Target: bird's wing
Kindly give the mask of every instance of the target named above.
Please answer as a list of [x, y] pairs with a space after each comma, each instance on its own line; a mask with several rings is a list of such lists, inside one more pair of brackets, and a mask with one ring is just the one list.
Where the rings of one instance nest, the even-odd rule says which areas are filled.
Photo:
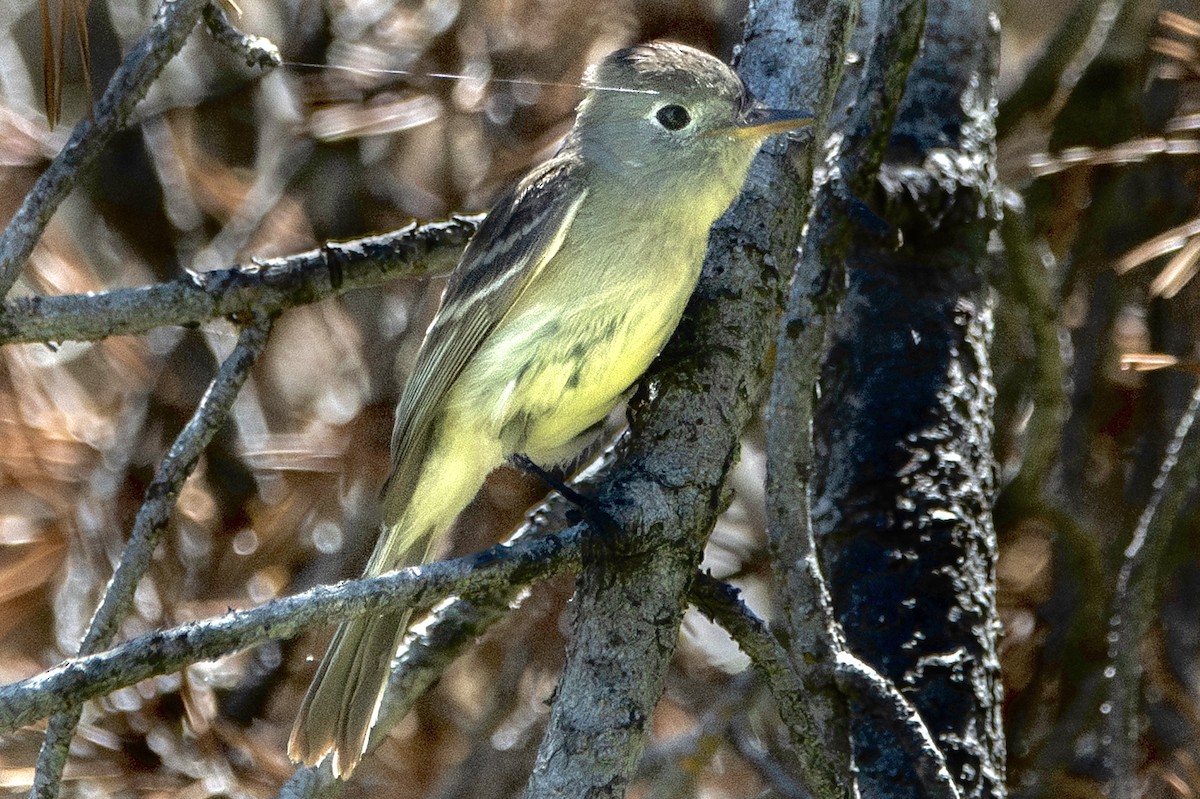
[[393, 433], [391, 471], [384, 489], [385, 522], [396, 523], [409, 500], [422, 460], [420, 451], [425, 447], [443, 398], [484, 339], [509, 310], [531, 280], [556, 255], [587, 195], [577, 161], [558, 157], [544, 164], [503, 195], [482, 223], [447, 284], [439, 310], [429, 328], [416, 363], [399, 401]]

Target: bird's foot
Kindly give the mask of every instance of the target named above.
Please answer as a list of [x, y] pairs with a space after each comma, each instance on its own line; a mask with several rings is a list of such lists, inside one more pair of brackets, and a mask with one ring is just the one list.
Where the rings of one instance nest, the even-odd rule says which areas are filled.
[[597, 533], [602, 533], [620, 530], [621, 526], [611, 515], [604, 511], [596, 499], [582, 494], [522, 454], [511, 455], [509, 461], [513, 466], [534, 476], [563, 496], [578, 512], [580, 517]]

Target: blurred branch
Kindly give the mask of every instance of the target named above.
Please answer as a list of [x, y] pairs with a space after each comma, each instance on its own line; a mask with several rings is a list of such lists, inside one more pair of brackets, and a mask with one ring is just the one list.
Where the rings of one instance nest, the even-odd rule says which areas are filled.
[[[833, 611], [817, 550], [811, 509], [815, 456], [813, 445], [814, 398], [826, 349], [830, 322], [846, 292], [845, 258], [852, 236], [863, 234], [848, 207], [872, 191], [909, 71], [917, 53], [925, 16], [925, 0], [884, 0], [860, 26], [860, 36], [874, 36], [855, 48], [869, 53], [862, 75], [848, 74], [839, 91], [839, 104], [852, 109], [832, 152], [826, 154], [827, 181], [818, 189], [777, 341], [776, 363], [767, 408], [767, 512], [773, 571], [779, 592], [791, 664], [804, 678], [808, 723], [821, 732], [805, 735], [807, 745], [823, 749], [823, 757], [849, 776], [851, 765], [848, 709], [835, 684], [833, 659], [847, 647]], [[840, 102], [849, 93], [854, 99]]]
[[322, 586], [256, 607], [146, 635], [98, 654], [68, 660], [34, 677], [0, 687], [0, 733], [9, 732], [52, 713], [156, 675], [170, 673], [194, 662], [218, 658], [266, 641], [289, 638], [314, 625], [334, 624], [368, 613], [404, 607], [428, 608], [450, 595], [475, 595], [499, 585], [523, 585], [560, 571], [578, 567], [584, 526], [579, 525], [553, 535], [502, 545], [454, 560], [440, 561], [371, 578], [345, 581], [332, 586]]
[[739, 721], [745, 726], [748, 716], [755, 716], [755, 709], [769, 693], [763, 681], [755, 671], [744, 670], [724, 681], [716, 695], [703, 697], [696, 707], [704, 709], [690, 729], [649, 745], [638, 764], [637, 782], [645, 786], [643, 794], [647, 799], [691, 799], [701, 792], [704, 773], [711, 768], [721, 769], [720, 757], [721, 747], [727, 743], [733, 744], [736, 738], [735, 728]]
[[331, 767], [327, 764], [321, 767], [309, 767], [298, 769], [281, 788], [275, 799], [333, 799], [341, 794], [345, 783], [333, 777]]
[[745, 716], [734, 718], [730, 730], [729, 741], [740, 756], [757, 771], [769, 787], [770, 791], [759, 796], [775, 799], [811, 799], [810, 794], [783, 765], [783, 759], [768, 747], [753, 731]]
[[1033, 247], [1021, 208], [1010, 203], [1005, 211], [1000, 227], [1014, 301], [1024, 308], [1034, 349], [1032, 376], [1028, 390], [1034, 406], [1024, 433], [1025, 450], [1019, 471], [1003, 490], [1002, 500], [1010, 505], [1019, 504], [1028, 507], [1043, 503], [1052, 470], [1058, 461], [1064, 427], [1069, 411], [1058, 319], [1060, 302], [1051, 283], [1051, 274]]
[[400, 276], [425, 276], [442, 274], [452, 269], [483, 216], [468, 216], [418, 226], [414, 224], [383, 235], [326, 245], [300, 254], [257, 262], [252, 265], [206, 272], [150, 286], [53, 297], [37, 296], [8, 300], [0, 317], [0, 343], [78, 340], [89, 341], [109, 336], [141, 333], [161, 326], [192, 325], [216, 318], [256, 312], [273, 313], [289, 307], [315, 302], [357, 288], [377, 285]]
[[135, 108], [166, 65], [181, 48], [210, 0], [163, 0], [151, 23], [151, 27], [133, 47], [114, 74], [105, 91], [95, 105], [92, 118], [80, 120], [63, 149], [38, 179], [0, 238], [0, 298], [7, 295], [54, 212], [80, 176], [92, 163], [116, 132], [124, 127]]
[[277, 68], [282, 64], [282, 57], [277, 47], [265, 38], [246, 34], [237, 29], [230, 21], [218, 2], [214, 0], [205, 7], [203, 13], [205, 22], [214, 40], [236, 55], [241, 56], [249, 67], [256, 67], [266, 70]]
[[1064, 18], [1062, 25], [1046, 41], [1040, 54], [1031, 64], [1018, 86], [1000, 102], [996, 136], [1003, 139], [1029, 114], [1048, 106], [1051, 116], [1060, 109], [1089, 65], [1101, 52], [1114, 26], [1115, 21], [1126, 4], [1126, 0], [1080, 0]]
[[1104, 756], [1112, 778], [1111, 791], [1114, 796], [1136, 796], [1138, 789], [1137, 751], [1141, 728], [1142, 643], [1154, 618], [1153, 608], [1161, 592], [1157, 583], [1160, 562], [1172, 531], [1186, 503], [1193, 497], [1200, 468], [1200, 425], [1195, 424], [1200, 408], [1200, 387], [1196, 387], [1177, 426], [1154, 483], [1154, 492], [1141, 517], [1124, 555], [1115, 590], [1108, 635], [1110, 668], [1105, 671], [1107, 712], [1102, 711], [1108, 744]]
[[[149, 565], [158, 542], [171, 516], [183, 484], [194, 469], [204, 449], [228, 418], [233, 404], [253, 365], [264, 350], [271, 327], [271, 318], [261, 315], [241, 331], [233, 352], [223, 362], [196, 410], [163, 459], [138, 511], [129, 540], [79, 648], [79, 656], [91, 655], [108, 644], [133, 602], [135, 590]], [[82, 712], [82, 704], [77, 704], [57, 713], [51, 718], [39, 756], [31, 796], [49, 799], [58, 795], [69, 746]]]

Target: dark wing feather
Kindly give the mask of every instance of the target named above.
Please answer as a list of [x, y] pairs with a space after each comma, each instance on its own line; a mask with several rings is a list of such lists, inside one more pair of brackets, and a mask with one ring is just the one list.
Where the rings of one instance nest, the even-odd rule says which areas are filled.
[[578, 160], [561, 156], [542, 165], [499, 199], [468, 246], [446, 287], [439, 310], [432, 323], [398, 405], [392, 439], [392, 467], [384, 492], [385, 523], [396, 524], [408, 503], [422, 460], [419, 450], [424, 449], [444, 397], [482, 341], [510, 309], [533, 275], [554, 256], [586, 195]]

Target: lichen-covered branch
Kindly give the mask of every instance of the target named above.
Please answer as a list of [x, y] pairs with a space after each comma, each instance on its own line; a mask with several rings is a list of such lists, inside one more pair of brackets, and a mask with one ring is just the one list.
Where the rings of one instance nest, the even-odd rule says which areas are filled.
[[[790, 656], [760, 618], [742, 603], [735, 588], [701, 572], [696, 577], [688, 597], [702, 613], [726, 630], [762, 675], [774, 698], [780, 715], [803, 759], [819, 761], [828, 757], [827, 749], [820, 739], [828, 734], [817, 722], [811, 711], [810, 690], [793, 669]], [[896, 730], [898, 742], [911, 762], [929, 797], [959, 799], [960, 793], [949, 773], [944, 755], [932, 737], [916, 709], [895, 686], [862, 661], [846, 651], [834, 653], [831, 671], [838, 687], [846, 696], [859, 702], [865, 710]]]
[[[163, 459], [138, 511], [129, 540], [81, 643], [78, 655], [91, 655], [110, 643], [120, 622], [128, 614], [138, 584], [149, 566], [153, 554], [171, 516], [183, 484], [194, 469], [204, 449], [227, 420], [234, 402], [252, 367], [265, 347], [271, 327], [270, 317], [260, 316], [241, 331], [232, 353], [223, 362], [196, 410]], [[38, 760], [31, 796], [51, 799], [58, 794], [70, 742], [82, 712], [82, 705], [74, 705], [51, 716]]]
[[450, 272], [482, 216], [470, 216], [422, 225], [413, 224], [391, 233], [322, 246], [304, 253], [256, 262], [252, 265], [202, 273], [150, 286], [74, 295], [21, 297], [7, 301], [0, 316], [0, 343], [95, 340], [109, 336], [142, 333], [160, 326], [193, 325], [216, 318], [261, 312], [270, 313], [335, 296], [352, 289], [376, 285], [400, 276], [430, 276]]
[[[911, 69], [876, 184], [863, 197], [899, 236], [855, 235], [846, 251], [847, 295], [833, 323], [814, 432], [819, 470], [814, 479], [814, 521], [835, 613], [845, 632], [848, 650], [897, 687], [920, 714], [963, 797], [1001, 797], [1004, 793], [1004, 739], [1001, 725], [995, 573], [996, 543], [991, 517], [995, 475], [992, 442], [994, 388], [988, 352], [992, 320], [986, 276], [988, 242], [999, 216], [995, 160], [995, 64], [998, 27], [990, 4], [964, 0], [929, 0], [920, 52]], [[923, 796], [922, 781], [907, 756], [900, 728], [853, 699], [851, 730], [861, 794], [882, 799]]]
[[841, 690], [881, 724], [892, 728], [896, 739], [916, 774], [927, 799], [960, 799], [961, 793], [948, 768], [944, 753], [930, 732], [919, 712], [897, 687], [871, 667], [848, 652], [840, 652], [837, 657], [835, 671], [838, 684]]
[[765, 622], [746, 607], [733, 587], [704, 573], [697, 573], [689, 593], [689, 600], [706, 616], [725, 630], [762, 675], [778, 707], [780, 717], [788, 728], [791, 739], [802, 759], [815, 763], [823, 762], [828, 756], [827, 748], [822, 740], [827, 734], [813, 714], [807, 688], [791, 664], [790, 654], [767, 627]]
[[282, 57], [277, 47], [270, 41], [262, 37], [245, 34], [233, 25], [218, 2], [214, 0], [204, 8], [204, 20], [213, 38], [231, 52], [243, 58], [248, 67], [256, 67], [267, 70], [276, 68], [282, 64]]
[[337, 623], [371, 612], [404, 607], [429, 608], [450, 594], [476, 594], [497, 585], [522, 585], [579, 565], [582, 528], [577, 526], [554, 535], [497, 546], [469, 556], [427, 564], [372, 578], [347, 581], [331, 586], [322, 586], [251, 609], [146, 635], [106, 651], [86, 657], [72, 659], [27, 680], [0, 687], [0, 733], [6, 733], [58, 711], [153, 676], [170, 673], [194, 662], [221, 657], [264, 641], [287, 639], [314, 625]]

